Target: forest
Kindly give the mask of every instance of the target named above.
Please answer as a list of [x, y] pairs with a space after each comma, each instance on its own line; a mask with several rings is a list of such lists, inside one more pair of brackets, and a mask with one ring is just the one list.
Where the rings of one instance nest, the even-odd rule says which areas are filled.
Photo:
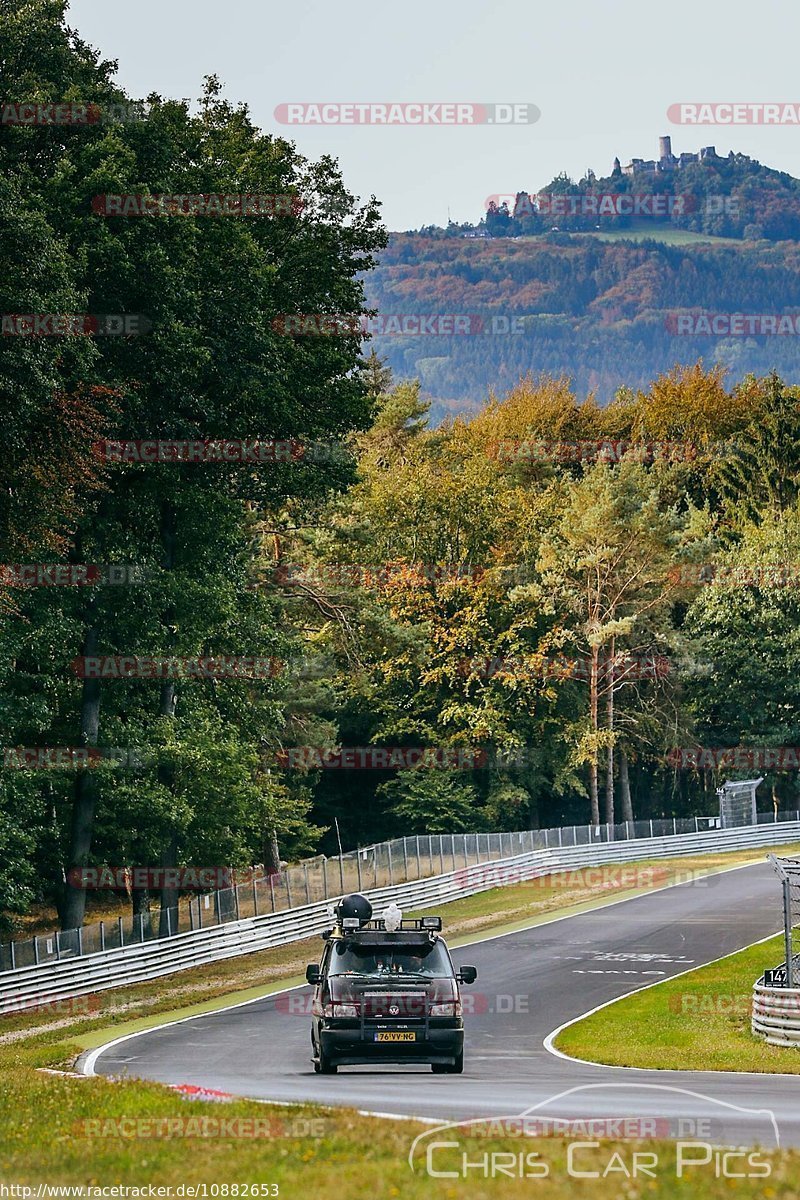
[[[451, 413], [479, 410], [492, 391], [508, 390], [526, 373], [569, 376], [578, 394], [594, 393], [600, 403], [610, 403], [621, 388], [644, 389], [655, 376], [702, 359], [708, 367], [723, 366], [733, 383], [777, 369], [785, 378], [796, 378], [800, 362], [800, 283], [798, 242], [709, 242], [684, 245], [660, 241], [651, 221], [640, 242], [601, 239], [604, 235], [558, 232], [519, 238], [433, 238], [420, 234], [393, 234], [375, 269], [364, 279], [368, 303], [381, 314], [447, 313], [471, 319], [469, 336], [387, 332], [375, 321], [373, 345], [399, 378], [418, 378], [436, 421]], [[729, 314], [756, 318], [738, 329]], [[764, 318], [789, 316], [783, 327]]]
[[[4, 414], [0, 501], [0, 724], [0, 920], [7, 935], [37, 906], [52, 907], [64, 929], [82, 924], [88, 899], [74, 872], [108, 866], [264, 868], [401, 834], [498, 830], [714, 812], [718, 782], [733, 773], [722, 750], [753, 749], [797, 748], [800, 403], [790, 339], [766, 339], [725, 374], [663, 328], [666, 307], [718, 307], [724, 274], [727, 303], [767, 311], [799, 304], [794, 246], [696, 250], [592, 244], [387, 238], [376, 203], [352, 196], [332, 158], [306, 161], [289, 141], [261, 132], [210, 76], [198, 106], [150, 95], [145, 119], [0, 128], [0, 287], [5, 324], [0, 369]], [[58, 0], [39, 0], [1, 33], [9, 92], [120, 113], [131, 100], [114, 82], [114, 70], [66, 27]], [[536, 354], [514, 348], [515, 336], [444, 338], [430, 362], [392, 360], [352, 322], [331, 337], [285, 332], [287, 314], [368, 314], [380, 310], [534, 314]], [[294, 196], [297, 200], [225, 216], [156, 203], [130, 217], [98, 196]], [[764, 792], [779, 809], [799, 806], [789, 755], [773, 754]], [[478, 411], [460, 402], [457, 377], [488, 389]], [[143, 887], [131, 897], [135, 912], [151, 903]]]

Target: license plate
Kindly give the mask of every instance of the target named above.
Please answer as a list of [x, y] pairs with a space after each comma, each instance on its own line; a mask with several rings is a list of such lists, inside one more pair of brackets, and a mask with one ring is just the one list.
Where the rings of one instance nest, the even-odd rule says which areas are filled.
[[412, 1030], [411, 1032], [379, 1032], [375, 1033], [375, 1040], [378, 1042], [415, 1042], [415, 1034]]

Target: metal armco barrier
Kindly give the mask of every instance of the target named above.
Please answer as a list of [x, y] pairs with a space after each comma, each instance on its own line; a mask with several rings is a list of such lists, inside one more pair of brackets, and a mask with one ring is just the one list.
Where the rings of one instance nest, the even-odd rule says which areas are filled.
[[[312, 937], [325, 927], [329, 905], [323, 902], [176, 935], [172, 937], [55, 963], [27, 967], [0, 974], [0, 1013], [7, 1013], [145, 981], [193, 967]], [[383, 905], [395, 900], [406, 910], [426, 908], [497, 887], [573, 869], [662, 858], [749, 849], [800, 840], [800, 820], [745, 827], [534, 851], [490, 862], [479, 863], [409, 883], [365, 891], [379, 915]]]
[[753, 1034], [762, 1037], [770, 1044], [787, 1047], [800, 1047], [800, 988], [792, 988], [767, 986], [760, 979], [754, 986], [751, 1025]]

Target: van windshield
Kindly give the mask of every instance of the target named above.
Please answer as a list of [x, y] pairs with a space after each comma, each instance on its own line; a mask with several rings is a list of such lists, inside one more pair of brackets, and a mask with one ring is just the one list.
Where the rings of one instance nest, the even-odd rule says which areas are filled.
[[429, 978], [453, 978], [453, 968], [443, 944], [438, 940], [426, 945], [417, 944], [406, 948], [337, 942], [333, 946], [328, 975], [356, 975], [386, 977], [407, 976]]

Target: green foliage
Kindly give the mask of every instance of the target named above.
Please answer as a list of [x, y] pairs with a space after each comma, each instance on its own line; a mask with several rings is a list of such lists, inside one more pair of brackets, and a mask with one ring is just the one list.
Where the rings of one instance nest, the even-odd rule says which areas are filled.
[[453, 833], [473, 831], [480, 826], [480, 818], [476, 810], [476, 794], [470, 784], [461, 782], [451, 773], [438, 769], [413, 769], [399, 772], [396, 778], [381, 785], [381, 793], [390, 800], [393, 814], [399, 828], [411, 834], [424, 833]]

